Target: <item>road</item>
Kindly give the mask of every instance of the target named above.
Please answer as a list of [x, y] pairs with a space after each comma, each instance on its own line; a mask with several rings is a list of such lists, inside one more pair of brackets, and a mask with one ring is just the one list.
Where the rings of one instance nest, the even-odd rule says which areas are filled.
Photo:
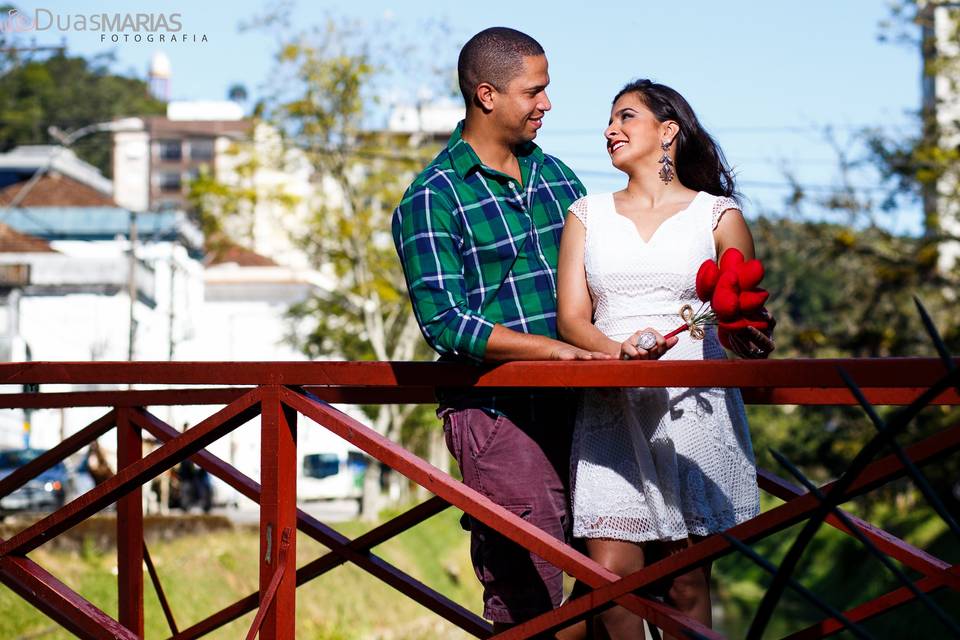
[[[358, 502], [354, 500], [332, 500], [330, 501], [318, 501], [299, 503], [298, 507], [310, 515], [325, 523], [338, 522], [354, 519], [358, 517]], [[259, 513], [257, 505], [248, 501], [243, 501], [237, 508], [217, 508], [212, 511], [213, 514], [222, 515], [228, 518], [236, 525], [256, 525], [259, 521]]]

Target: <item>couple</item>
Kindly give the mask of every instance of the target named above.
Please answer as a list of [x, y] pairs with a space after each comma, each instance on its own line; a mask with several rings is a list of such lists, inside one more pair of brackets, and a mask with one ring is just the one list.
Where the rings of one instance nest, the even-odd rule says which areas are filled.
[[[467, 113], [442, 152], [413, 182], [393, 215], [393, 234], [417, 319], [425, 338], [446, 361], [718, 359], [726, 357], [712, 328], [700, 342], [685, 333], [666, 341], [662, 336], [677, 324], [680, 305], [695, 302], [694, 279], [700, 263], [734, 246], [752, 259], [754, 243], [735, 199], [733, 179], [718, 148], [679, 93], [645, 80], [629, 83], [615, 98], [604, 140], [613, 164], [630, 178], [624, 191], [588, 196], [573, 171], [532, 143], [551, 104], [547, 96], [548, 66], [543, 49], [532, 37], [508, 28], [490, 28], [475, 35], [461, 50], [457, 71]], [[655, 554], [669, 553], [756, 515], [759, 507], [754, 460], [742, 402], [737, 389], [593, 389], [578, 397], [565, 390], [445, 390], [438, 399], [447, 443], [466, 484], [560, 540], [582, 539], [591, 558], [621, 576], [638, 570]], [[484, 590], [484, 614], [499, 631], [561, 604], [562, 572], [465, 515], [463, 525], [471, 530], [471, 558]], [[709, 566], [675, 578], [664, 595], [673, 606], [709, 626], [710, 622]], [[599, 616], [610, 638], [643, 638], [642, 621], [618, 606]], [[749, 328], [730, 342], [741, 357], [765, 357], [774, 347], [768, 336]]]

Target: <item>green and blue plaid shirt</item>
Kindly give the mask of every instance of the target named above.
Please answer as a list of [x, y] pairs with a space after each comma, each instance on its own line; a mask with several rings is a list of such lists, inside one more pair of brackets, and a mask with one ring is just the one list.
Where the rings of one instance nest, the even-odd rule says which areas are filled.
[[393, 238], [402, 264], [417, 321], [428, 343], [445, 358], [482, 360], [490, 333], [496, 323], [516, 331], [556, 338], [556, 276], [559, 245], [566, 212], [571, 203], [585, 194], [585, 189], [572, 171], [557, 159], [543, 153], [537, 145], [529, 142], [517, 154], [523, 180], [520, 186], [514, 178], [485, 166], [470, 145], [462, 139], [462, 121], [443, 150], [408, 188], [392, 217]]

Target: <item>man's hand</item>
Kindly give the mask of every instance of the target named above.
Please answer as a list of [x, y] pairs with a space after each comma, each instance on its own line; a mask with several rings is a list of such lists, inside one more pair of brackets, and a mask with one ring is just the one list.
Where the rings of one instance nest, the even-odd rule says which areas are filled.
[[776, 320], [767, 310], [763, 308], [762, 313], [768, 321], [768, 327], [763, 331], [751, 327], [732, 333], [728, 337], [732, 349], [737, 356], [744, 359], [766, 359], [775, 348], [773, 337]]
[[571, 345], [565, 345], [555, 349], [551, 354], [551, 360], [571, 361], [576, 360], [608, 360], [613, 359], [611, 355], [607, 353], [583, 350]]

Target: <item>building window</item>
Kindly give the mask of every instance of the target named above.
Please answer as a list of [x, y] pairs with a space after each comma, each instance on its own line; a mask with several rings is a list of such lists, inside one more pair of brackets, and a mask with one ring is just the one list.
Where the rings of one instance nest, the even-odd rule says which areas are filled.
[[191, 139], [189, 143], [190, 149], [190, 159], [193, 161], [211, 161], [214, 157], [214, 140], [209, 138], [200, 138], [196, 139]]
[[180, 140], [159, 140], [157, 143], [158, 153], [161, 160], [168, 161], [180, 161], [182, 158], [182, 145]]
[[158, 173], [158, 185], [161, 191], [166, 192], [180, 192], [182, 187], [182, 177], [180, 171], [163, 171]]

